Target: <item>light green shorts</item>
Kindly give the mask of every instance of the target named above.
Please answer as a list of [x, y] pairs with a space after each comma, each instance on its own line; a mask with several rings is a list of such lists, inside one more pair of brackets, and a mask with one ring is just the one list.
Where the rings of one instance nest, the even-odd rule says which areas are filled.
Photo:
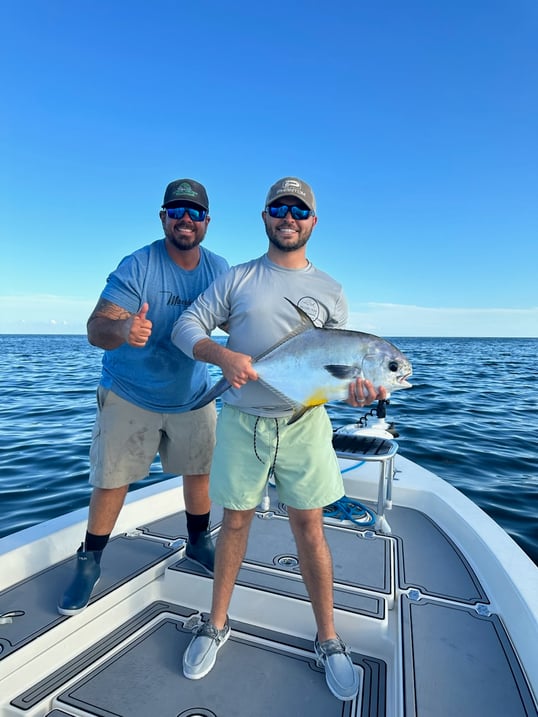
[[143, 409], [121, 398], [113, 392], [100, 386], [97, 392], [98, 407], [90, 451], [90, 485], [108, 489], [123, 486], [144, 478], [149, 474], [151, 465], [158, 453], [165, 473], [188, 475], [200, 475], [209, 473], [215, 441], [216, 410], [214, 402], [198, 410], [181, 413], [157, 413]]
[[216, 503], [232, 510], [250, 510], [262, 501], [269, 472], [274, 462], [274, 477], [280, 500], [291, 508], [302, 509], [321, 508], [336, 501], [344, 495], [344, 486], [337, 458], [332, 447], [332, 427], [324, 407], [318, 407], [309, 411], [299, 420], [291, 425], [287, 425], [288, 418], [266, 418], [248, 414], [228, 405], [223, 406], [217, 422], [217, 443], [210, 472], [210, 498]]

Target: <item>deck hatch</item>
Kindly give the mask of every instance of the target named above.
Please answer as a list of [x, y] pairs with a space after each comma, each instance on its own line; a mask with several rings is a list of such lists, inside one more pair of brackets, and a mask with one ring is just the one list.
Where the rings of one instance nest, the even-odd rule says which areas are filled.
[[387, 514], [392, 530], [392, 535], [397, 539], [398, 561], [398, 580], [400, 589], [419, 588], [425, 594], [471, 604], [488, 603], [488, 598], [477, 577], [461, 552], [441, 529], [423, 512], [413, 509], [395, 506]]
[[483, 714], [489, 717], [536, 717], [536, 708], [520, 666], [500, 619], [496, 615], [480, 616], [475, 609], [427, 600], [413, 602], [402, 596], [404, 675], [404, 688], [406, 704], [405, 717], [455, 717], [476, 717]]
[[[374, 540], [363, 540], [357, 531], [325, 525], [325, 534], [332, 553], [335, 582], [344, 586], [387, 594], [391, 593], [391, 581], [390, 572], [391, 560], [390, 539], [378, 535]], [[295, 544], [288, 519], [276, 515], [272, 520], [254, 520], [252, 526], [244, 563], [300, 574], [300, 566], [278, 563], [279, 556], [297, 556]]]

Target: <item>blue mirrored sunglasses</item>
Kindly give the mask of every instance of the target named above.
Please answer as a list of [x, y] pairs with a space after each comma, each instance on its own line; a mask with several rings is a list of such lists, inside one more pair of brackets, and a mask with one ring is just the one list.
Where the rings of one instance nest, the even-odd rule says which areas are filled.
[[294, 220], [304, 220], [314, 215], [314, 212], [308, 209], [303, 209], [297, 206], [280, 205], [278, 206], [269, 206], [266, 208], [269, 214], [273, 218], [284, 218], [290, 211]]
[[190, 218], [194, 222], [199, 222], [204, 221], [207, 215], [207, 210], [203, 209], [197, 209], [190, 207], [175, 207], [173, 208], [167, 208], [166, 211], [169, 218], [179, 220], [183, 218], [186, 212]]

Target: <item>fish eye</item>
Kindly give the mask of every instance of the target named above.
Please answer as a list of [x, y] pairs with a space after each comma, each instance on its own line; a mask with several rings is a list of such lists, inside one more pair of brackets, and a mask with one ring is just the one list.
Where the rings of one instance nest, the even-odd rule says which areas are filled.
[[399, 368], [398, 362], [394, 360], [390, 361], [389, 360], [388, 367], [389, 371], [394, 372], [398, 371], [398, 366]]

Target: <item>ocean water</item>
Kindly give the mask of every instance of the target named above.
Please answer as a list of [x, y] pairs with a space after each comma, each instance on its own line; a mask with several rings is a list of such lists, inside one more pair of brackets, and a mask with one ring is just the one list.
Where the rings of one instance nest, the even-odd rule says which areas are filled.
[[[396, 424], [400, 453], [436, 473], [462, 491], [495, 519], [538, 565], [538, 381], [536, 367], [538, 339], [398, 338], [391, 340], [410, 357], [414, 367], [413, 388], [393, 394], [386, 419]], [[102, 351], [87, 344], [86, 336], [0, 335], [0, 537], [87, 505], [90, 493], [88, 482], [88, 452], [95, 411], [95, 391], [99, 378]], [[327, 406], [335, 427], [358, 421], [365, 412], [338, 402]], [[140, 487], [164, 478], [158, 458], [147, 478], [136, 486]]]

